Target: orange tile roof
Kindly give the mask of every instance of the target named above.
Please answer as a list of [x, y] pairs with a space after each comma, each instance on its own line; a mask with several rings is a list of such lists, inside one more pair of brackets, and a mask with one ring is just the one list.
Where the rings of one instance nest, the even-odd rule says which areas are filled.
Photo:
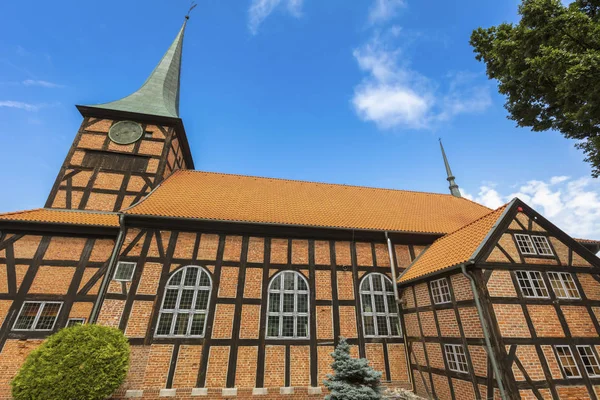
[[227, 221], [370, 230], [380, 230], [444, 234], [452, 231], [488, 213], [489, 209], [471, 201], [449, 195], [289, 180], [184, 170], [176, 172], [156, 188], [152, 193], [139, 203], [123, 211], [129, 214]]
[[40, 208], [29, 210], [0, 214], [0, 220], [24, 221], [31, 222], [38, 222], [78, 225], [103, 226], [108, 227], [119, 227], [119, 215], [116, 213], [81, 211], [69, 210], [45, 209]]
[[471, 260], [475, 256], [475, 252], [494, 226], [499, 220], [508, 205], [504, 205], [454, 232], [444, 236], [438, 239], [415, 260], [399, 278], [399, 282], [405, 282], [464, 263]]

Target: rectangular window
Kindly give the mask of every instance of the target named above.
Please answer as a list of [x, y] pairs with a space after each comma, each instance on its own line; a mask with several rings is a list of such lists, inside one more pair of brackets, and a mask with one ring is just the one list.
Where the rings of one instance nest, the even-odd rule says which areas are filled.
[[466, 356], [462, 345], [446, 344], [444, 346], [446, 358], [448, 364], [449, 370], [462, 373], [468, 373], [468, 366]]
[[12, 330], [29, 331], [49, 331], [53, 329], [56, 320], [62, 306], [62, 302], [41, 302], [26, 301], [21, 308]]
[[153, 132], [151, 131], [145, 131], [144, 134], [144, 138], [149, 139], [151, 139], [153, 136]]
[[515, 273], [521, 290], [524, 297], [537, 298], [548, 298], [549, 294], [540, 272], [536, 271], [516, 271]]
[[522, 254], [527, 255], [537, 255], [537, 253], [532, 241], [530, 235], [522, 234], [515, 234], [514, 236], [516, 240], [519, 249]]
[[126, 262], [120, 261], [117, 265], [113, 280], [118, 281], [123, 281], [127, 282], [132, 280], [133, 274], [135, 269], [136, 263], [132, 262]]
[[580, 345], [576, 347], [580, 356], [585, 369], [589, 377], [600, 377], [600, 366], [596, 357], [590, 345]]
[[66, 327], [71, 327], [77, 325], [83, 325], [85, 322], [85, 318], [69, 318], [67, 322]]
[[554, 346], [557, 354], [565, 376], [567, 378], [577, 378], [581, 377], [579, 370], [577, 366], [570, 347], [566, 345]]
[[434, 303], [437, 304], [450, 303], [451, 299], [449, 288], [446, 278], [435, 280], [430, 282], [430, 285], [433, 297]]
[[531, 237], [532, 240], [536, 250], [539, 255], [546, 255], [550, 256], [554, 255], [549, 243], [547, 237], [543, 236], [539, 236], [533, 235]]
[[572, 274], [563, 272], [547, 272], [553, 289], [557, 297], [563, 299], [580, 299], [579, 293], [574, 281]]

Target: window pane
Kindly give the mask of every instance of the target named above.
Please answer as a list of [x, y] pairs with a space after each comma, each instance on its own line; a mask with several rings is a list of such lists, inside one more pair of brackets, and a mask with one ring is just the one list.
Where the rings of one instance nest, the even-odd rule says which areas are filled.
[[373, 311], [371, 301], [371, 295], [369, 294], [363, 294], [361, 295], [362, 301], [362, 306], [363, 312], [371, 312]]
[[269, 312], [279, 312], [280, 308], [280, 294], [278, 293], [270, 293], [269, 296]]
[[204, 331], [205, 315], [206, 314], [194, 314], [192, 318], [191, 328], [190, 335], [197, 336], [202, 336]]
[[531, 255], [536, 255], [537, 253], [535, 249], [534, 248], [531, 238], [529, 235], [519, 234], [515, 234], [515, 239], [519, 248], [519, 249], [522, 254]]
[[284, 290], [294, 290], [294, 282], [295, 274], [290, 272], [286, 272], [283, 274], [284, 280]]
[[118, 262], [114, 278], [116, 280], [131, 281], [132, 277], [134, 271], [135, 263], [125, 262]]
[[399, 324], [399, 320], [398, 317], [390, 317], [390, 321], [391, 333], [392, 336], [399, 336], [400, 332]]
[[294, 312], [294, 294], [292, 293], [286, 293], [284, 294], [283, 303], [283, 312]]
[[196, 284], [198, 273], [198, 269], [196, 268], [187, 268], [185, 277], [184, 286], [195, 286]]
[[387, 324], [387, 318], [378, 316], [376, 319], [378, 335], [383, 336], [385, 336], [389, 335]]
[[205, 271], [201, 271], [199, 286], [208, 287], [210, 286], [210, 280], [209, 276]]
[[302, 278], [298, 277], [298, 290], [303, 291], [309, 290], [308, 289], [308, 288], [305, 281]]
[[46, 303], [43, 308], [35, 328], [37, 330], [48, 330], [52, 328], [57, 317], [58, 313], [60, 309], [60, 304], [56, 303]]
[[192, 307], [195, 290], [191, 289], [184, 289], [186, 290], [182, 290], [181, 296], [179, 304], [179, 309], [190, 310]]
[[376, 294], [375, 296], [374, 294], [375, 311], [379, 313], [385, 313], [385, 311], [384, 296], [382, 295]]
[[268, 319], [268, 325], [267, 336], [271, 337], [275, 337], [279, 336], [279, 316], [269, 316]]
[[590, 346], [577, 346], [577, 349], [585, 368], [587, 375], [593, 377], [600, 375], [600, 366], [597, 359]]
[[546, 237], [542, 236], [531, 236], [532, 240], [536, 250], [537, 250], [538, 254], [543, 255], [553, 255], [553, 253], [548, 241]]
[[169, 279], [168, 284], [169, 285], [176, 286], [180, 284], [181, 282], [182, 277], [183, 273], [183, 270], [180, 270], [176, 273]]
[[31, 329], [40, 307], [41, 303], [25, 302], [23, 306], [20, 314], [14, 327], [14, 329]]
[[308, 295], [306, 294], [298, 294], [297, 300], [298, 302], [297, 312], [302, 313], [307, 313], [308, 311]]
[[281, 281], [282, 277], [281, 275], [277, 277], [276, 277], [271, 284], [270, 289], [271, 290], [280, 290], [281, 288]]
[[282, 336], [285, 337], [293, 337], [294, 335], [294, 317], [292, 316], [283, 316]]
[[382, 291], [383, 289], [381, 279], [382, 278], [378, 275], [376, 275], [372, 277], [373, 289], [375, 291]]
[[297, 336], [300, 337], [307, 337], [308, 335], [308, 317], [304, 316], [301, 316], [297, 317]]
[[198, 310], [207, 310], [209, 298], [209, 293], [211, 293], [207, 290], [199, 290], [197, 296], [195, 309]]
[[157, 335], [168, 335], [170, 332], [171, 325], [173, 314], [171, 313], [161, 313], [159, 319], [157, 331]]
[[190, 314], [186, 313], [179, 313], [177, 316], [175, 324], [175, 328], [173, 334], [176, 335], [185, 335], [187, 332], [187, 328]]
[[388, 309], [390, 313], [397, 313], [397, 308], [394, 295], [388, 295], [387, 298]]
[[390, 280], [384, 278], [385, 286], [386, 291], [391, 292], [393, 292], [393, 286]]
[[371, 276], [369, 276], [365, 279], [363, 279], [360, 290], [363, 291], [371, 291], [370, 280]]
[[373, 316], [364, 316], [364, 320], [365, 332], [366, 335], [371, 335], [371, 336], [375, 335], [375, 331], [374, 324]]
[[167, 289], [163, 303], [163, 309], [175, 309], [177, 300], [178, 293], [178, 289]]

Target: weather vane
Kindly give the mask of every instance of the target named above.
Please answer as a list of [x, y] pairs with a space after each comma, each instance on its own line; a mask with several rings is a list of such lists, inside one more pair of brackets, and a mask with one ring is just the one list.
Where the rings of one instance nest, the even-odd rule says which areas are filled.
[[197, 5], [193, 0], [190, 5], [190, 7], [185, 17], [186, 20], [189, 20], [190, 16], [190, 14], [192, 11]]

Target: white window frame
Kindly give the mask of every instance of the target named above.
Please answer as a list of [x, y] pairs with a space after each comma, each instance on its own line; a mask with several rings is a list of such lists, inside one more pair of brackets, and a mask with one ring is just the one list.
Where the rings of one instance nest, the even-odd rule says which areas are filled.
[[[576, 347], [579, 356], [581, 360], [587, 375], [592, 378], [600, 377], [600, 365], [592, 347], [593, 346], [587, 345], [577, 345]], [[590, 373], [588, 369], [588, 365], [592, 370], [597, 369], [599, 373]], [[586, 351], [586, 354], [582, 354], [582, 349], [589, 350], [589, 352]], [[594, 365], [590, 362], [593, 361]]]
[[430, 282], [430, 286], [434, 304], [444, 304], [452, 302], [448, 281], [445, 277], [440, 279], [434, 280]]
[[[396, 312], [390, 311], [389, 302], [389, 296], [393, 297], [395, 302], [394, 290], [390, 291], [386, 288], [386, 282], [393, 285], [393, 283], [390, 278], [380, 273], [370, 273], [364, 276], [360, 284], [360, 308], [363, 320], [363, 332], [365, 337], [373, 338], [380, 337], [403, 337], [399, 323], [398, 307], [396, 304]], [[380, 312], [376, 311], [375, 300], [375, 295], [383, 296], [384, 304], [384, 311]], [[377, 321], [381, 318], [386, 320], [388, 335], [383, 335], [379, 333], [379, 327]], [[369, 317], [373, 317], [374, 334], [367, 334], [365, 319]], [[369, 304], [371, 307], [371, 311], [365, 311], [365, 305], [363, 301], [363, 295], [369, 297]], [[381, 290], [375, 290], [373, 283], [373, 279], [379, 279], [381, 283]], [[398, 325], [396, 325], [396, 330], [399, 334], [392, 334], [392, 327], [393, 325], [392, 318], [396, 318]]]
[[[265, 334], [267, 339], [281, 339], [285, 340], [296, 339], [310, 339], [310, 290], [307, 279], [298, 271], [286, 270], [278, 273], [272, 277], [269, 283], [267, 293], [267, 317], [265, 327]], [[294, 331], [293, 336], [283, 336], [283, 317], [293, 317]], [[269, 317], [279, 317], [278, 328], [278, 336], [269, 335]], [[294, 302], [293, 312], [283, 312], [285, 294], [293, 294]], [[298, 336], [298, 317], [306, 317], [307, 325], [305, 336]], [[294, 289], [284, 289], [284, 274], [294, 274]], [[298, 295], [306, 295], [307, 299], [307, 312], [302, 312], [298, 311]], [[279, 311], [271, 311], [271, 293], [275, 294], [279, 294]], [[299, 280], [303, 280], [307, 290], [300, 290], [298, 287]], [[279, 289], [273, 289], [273, 284], [278, 279], [280, 284]]]
[[[137, 263], [134, 262], [120, 261], [117, 264], [113, 278], [114, 281], [123, 282], [131, 282], [136, 269]], [[131, 272], [129, 278], [117, 278], [120, 268], [124, 266], [130, 266], [132, 265], [133, 266], [131, 270]]]
[[465, 351], [462, 345], [458, 344], [444, 344], [444, 351], [448, 367], [452, 371], [460, 373], [468, 373], [468, 364]]
[[82, 325], [85, 324], [86, 320], [86, 318], [68, 318], [67, 322], [65, 326], [66, 327], [76, 326], [74, 324], [78, 322]]
[[[18, 313], [12, 328], [13, 331], [39, 332], [45, 332], [52, 331], [55, 326], [63, 306], [63, 302], [55, 301], [24, 301]], [[40, 305], [36, 315], [31, 325], [31, 328], [24, 329], [22, 328], [16, 328], [17, 324], [25, 306], [33, 303], [37, 303]], [[38, 323], [46, 304], [58, 304], [59, 306], [56, 316], [53, 322], [51, 327], [46, 329], [37, 329], [36, 327]]]
[[[542, 273], [538, 271], [522, 270], [518, 270], [514, 272], [523, 297], [530, 298], [549, 298], [549, 292], [543, 277]], [[529, 282], [531, 288], [525, 288], [523, 284], [524, 281]], [[535, 292], [533, 295], [528, 295], [525, 290], [531, 290]], [[533, 284], [535, 282], [542, 283], [539, 287]], [[538, 291], [545, 292], [545, 294], [539, 294]], [[520, 277], [520, 273], [524, 275], [524, 277]], [[535, 278], [533, 277], [535, 274]]]
[[[173, 272], [169, 278], [166, 285], [161, 303], [155, 331], [155, 337], [182, 338], [201, 338], [205, 336], [209, 309], [213, 285], [213, 281], [211, 275], [204, 267], [194, 265], [190, 265], [181, 268]], [[174, 334], [177, 323], [177, 317], [181, 314], [188, 314], [188, 323], [185, 334]], [[204, 323], [201, 334], [191, 334], [193, 315], [204, 315]], [[183, 290], [194, 290], [190, 309], [183, 309], [179, 308]], [[161, 318], [163, 314], [171, 314], [171, 320], [168, 334], [159, 334], [160, 324]], [[202, 291], [208, 291], [208, 299], [205, 309], [195, 309], [196, 302], [198, 298], [198, 293]], [[174, 308], [164, 308], [167, 295], [169, 289], [177, 290], [177, 295]], [[197, 269], [198, 273], [196, 277], [196, 281], [194, 285], [186, 285], [185, 282], [187, 271], [191, 269]], [[200, 286], [201, 274], [207, 274], [209, 281], [209, 286]], [[175, 276], [181, 272], [181, 278], [178, 284], [171, 283]]]
[[[580, 294], [576, 285], [572, 273], [551, 271], [547, 273], [553, 290], [557, 298], [564, 299], [581, 299]], [[559, 295], [559, 293], [552, 283], [556, 282], [556, 283], [561, 286], [557, 289], [564, 291], [565, 295]], [[569, 283], [573, 285], [571, 289], [568, 285]]]
[[531, 235], [532, 242], [536, 251], [538, 255], [545, 256], [554, 256], [554, 253], [550, 244], [547, 237], [542, 235]]
[[[572, 379], [581, 378], [581, 372], [576, 362], [576, 360], [573, 354], [570, 346], [566, 345], [555, 345], [554, 348], [560, 365], [564, 376], [568, 379]], [[569, 376], [566, 371], [565, 365], [564, 361], [570, 356], [572, 360], [572, 365], [568, 365], [569, 369], [573, 367], [577, 370], [577, 375]], [[568, 350], [568, 354], [560, 356], [559, 349], [564, 350]]]
[[514, 234], [515, 241], [519, 250], [521, 254], [526, 255], [538, 255], [536, 248], [532, 240], [530, 235], [526, 234]]

